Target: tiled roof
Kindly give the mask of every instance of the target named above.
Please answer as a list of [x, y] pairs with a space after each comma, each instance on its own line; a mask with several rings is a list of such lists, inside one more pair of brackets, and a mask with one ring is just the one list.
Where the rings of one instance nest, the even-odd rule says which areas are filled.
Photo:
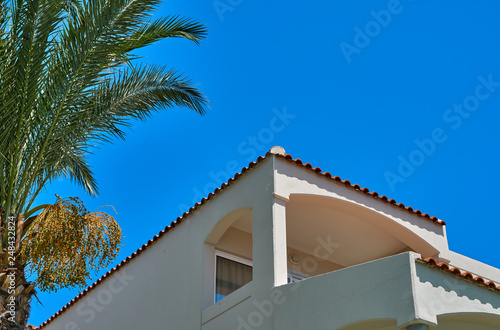
[[[271, 152], [268, 152], [265, 157], [259, 156], [256, 162], [250, 162], [247, 167], [242, 168], [241, 172], [236, 173], [233, 178], [230, 178], [227, 183], [223, 183], [220, 188], [217, 188], [205, 198], [203, 198], [181, 216], [160, 232], [130, 256], [125, 259], [95, 282], [73, 299], [41, 325], [39, 329], [43, 328], [58, 316], [65, 311], [108, 277], [141, 253], [166, 233], [182, 221], [194, 211], [218, 194], [220, 191], [229, 186], [243, 174], [251, 169], [271, 155]], [[349, 180], [342, 181], [340, 177], [336, 176], [332, 176], [329, 172], [324, 172], [318, 167], [314, 167], [308, 163], [304, 163], [299, 159], [295, 159], [289, 154], [283, 155], [272, 153], [278, 157], [288, 161], [322, 176], [349, 187], [374, 198], [406, 210], [411, 213], [441, 225], [445, 225], [444, 221], [440, 220], [436, 217], [430, 217], [427, 213], [423, 214], [420, 210], [414, 210], [410, 206], [405, 207], [404, 203], [398, 203], [393, 199], [389, 199], [384, 195], [380, 196], [376, 191], [370, 192], [368, 188], [362, 188], [357, 184], [351, 184]]]
[[50, 322], [69, 308], [108, 277], [117, 271], [131, 260], [140, 254], [162, 236], [171, 229], [183, 219], [180, 216], [176, 221], [172, 222], [170, 226], [165, 227], [165, 229], [159, 232], [159, 234], [154, 236], [154, 238], [150, 240], [130, 256], [120, 262], [117, 266], [113, 268], [73, 299], [62, 308], [58, 312], [53, 315], [46, 321], [40, 325], [40, 329], [44, 328]]
[[438, 263], [435, 259], [432, 258], [418, 259], [418, 260], [424, 262], [428, 265], [433, 268], [439, 269], [452, 275], [474, 282], [479, 285], [487, 287], [500, 293], [500, 285], [497, 286], [493, 281], [487, 281], [480, 276], [475, 276], [471, 273], [460, 269], [455, 267], [451, 267], [447, 264], [443, 262], [444, 263]]
[[27, 325], [28, 330], [29, 329], [34, 329], [32, 330], [40, 329], [38, 327], [31, 325]]
[[417, 215], [432, 221], [438, 224], [443, 225], [447, 224], [443, 220], [439, 220], [437, 217], [433, 216], [431, 217], [428, 213], [423, 213], [419, 210], [414, 210], [411, 206], [406, 206], [402, 203], [397, 203], [394, 199], [390, 199], [384, 195], [380, 196], [376, 191], [369, 192], [371, 191], [367, 188], [362, 188], [357, 184], [353, 184], [348, 180], [343, 180], [338, 176], [332, 176], [330, 172], [322, 172], [321, 168], [317, 167], [313, 167], [310, 163], [303, 163], [301, 159], [294, 159], [290, 154], [282, 155], [277, 154], [276, 156], [285, 159], [290, 162], [307, 169], [334, 181], [345, 184], [347, 186], [364, 193], [372, 197], [396, 206], [409, 212]]

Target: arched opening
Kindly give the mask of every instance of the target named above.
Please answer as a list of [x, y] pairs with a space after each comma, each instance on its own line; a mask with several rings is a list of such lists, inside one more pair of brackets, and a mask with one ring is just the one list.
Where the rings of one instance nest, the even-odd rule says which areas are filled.
[[205, 241], [205, 285], [207, 289], [205, 291], [205, 307], [217, 302], [221, 300], [235, 291], [252, 281], [253, 277], [252, 256], [252, 212], [250, 208], [240, 208], [229, 213], [225, 216], [216, 224], [207, 237]]
[[471, 329], [478, 330], [492, 330], [500, 328], [500, 315], [489, 314], [487, 313], [462, 313], [458, 314], [450, 314], [438, 316], [438, 325], [435, 329], [444, 330], [467, 330]]
[[362, 330], [371, 329], [376, 330], [374, 329], [381, 330], [400, 330], [397, 326], [397, 321], [394, 319], [373, 319], [371, 320], [367, 320], [353, 324], [352, 324], [339, 328], [339, 330]]
[[347, 267], [405, 252], [412, 251], [420, 253], [424, 256], [432, 256], [438, 252], [433, 246], [404, 226], [376, 211], [347, 201], [331, 197], [314, 195], [297, 194], [291, 195], [286, 205], [287, 239], [287, 248], [289, 275], [289, 282], [326, 273]]

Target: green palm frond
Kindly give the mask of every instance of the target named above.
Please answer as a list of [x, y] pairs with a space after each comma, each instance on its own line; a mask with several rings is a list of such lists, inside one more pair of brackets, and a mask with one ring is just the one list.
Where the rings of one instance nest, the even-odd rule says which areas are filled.
[[203, 115], [207, 108], [207, 100], [188, 78], [174, 70], [157, 66], [135, 64], [133, 51], [166, 38], [183, 38], [197, 43], [207, 35], [205, 27], [192, 19], [174, 16], [151, 20], [151, 12], [159, 7], [160, 0], [18, 0], [14, 1], [0, 0], [0, 208], [8, 212], [19, 213], [29, 209], [39, 193], [52, 180], [61, 176], [69, 177], [91, 195], [99, 193], [87, 158], [92, 147], [125, 136], [123, 128], [130, 126], [132, 120], [144, 120], [157, 111], [174, 107], [185, 107]]
[[156, 20], [150, 23], [145, 24], [136, 31], [127, 41], [126, 50], [131, 51], [148, 45], [164, 38], [170, 38], [177, 37], [189, 39], [197, 43], [206, 36], [206, 31], [204, 27], [195, 21], [189, 18], [182, 18], [178, 16], [170, 16], [172, 17], [167, 17]]

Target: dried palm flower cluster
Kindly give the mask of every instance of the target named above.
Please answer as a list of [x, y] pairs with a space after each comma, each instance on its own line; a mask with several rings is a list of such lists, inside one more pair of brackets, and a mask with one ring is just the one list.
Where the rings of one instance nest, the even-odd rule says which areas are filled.
[[91, 278], [90, 273], [91, 269], [100, 269], [107, 266], [117, 255], [121, 244], [122, 235], [121, 230], [114, 218], [103, 211], [88, 212], [79, 198], [69, 198], [63, 199], [59, 197], [57, 202], [44, 209], [36, 218], [25, 234], [25, 238], [20, 253], [22, 261], [26, 263], [28, 269], [36, 274], [38, 288], [43, 291], [52, 291], [61, 288], [76, 286], [85, 287], [86, 280]]

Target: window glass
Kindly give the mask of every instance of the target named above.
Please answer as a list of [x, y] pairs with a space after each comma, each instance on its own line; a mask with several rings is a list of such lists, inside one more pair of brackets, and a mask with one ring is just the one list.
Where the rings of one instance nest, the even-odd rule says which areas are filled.
[[217, 255], [216, 262], [216, 282], [215, 303], [239, 288], [252, 281], [252, 267]]

